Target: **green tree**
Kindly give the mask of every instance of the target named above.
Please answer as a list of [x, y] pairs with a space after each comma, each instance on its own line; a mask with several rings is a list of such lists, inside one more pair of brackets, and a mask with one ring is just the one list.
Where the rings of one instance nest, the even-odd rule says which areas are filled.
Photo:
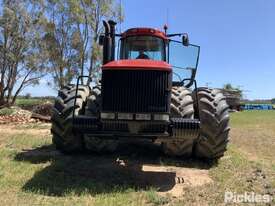
[[275, 104], [275, 98], [273, 98], [272, 100], [271, 98], [271, 103], [274, 104]]
[[242, 91], [240, 87], [235, 87], [230, 83], [228, 83], [224, 85], [223, 88], [225, 90], [229, 91], [233, 91], [238, 92], [241, 98], [243, 97], [243, 89]]
[[78, 42], [75, 42], [75, 37], [76, 30], [73, 26], [73, 22], [69, 13], [67, 1], [52, 1], [43, 1], [44, 7], [45, 7], [44, 14], [44, 20], [43, 24], [44, 28], [43, 40], [40, 49], [41, 53], [43, 53], [46, 58], [47, 66], [49, 71], [52, 76], [54, 81], [53, 85], [58, 88], [60, 88], [67, 84], [71, 82], [71, 81], [78, 72], [78, 67], [77, 62], [79, 54], [75, 46]]
[[101, 50], [97, 42], [100, 34], [102, 31], [102, 19], [108, 19], [121, 20], [120, 10], [115, 0], [62, 0], [49, 1], [45, 0], [43, 3], [46, 7], [46, 15], [44, 43], [44, 47], [42, 49], [48, 58], [49, 68], [53, 77], [56, 87], [60, 88], [69, 83], [78, 75], [88, 74], [90, 76], [97, 75], [101, 60]]
[[17, 97], [24, 88], [30, 85], [38, 84], [40, 79], [45, 75], [44, 71], [44, 62], [43, 57], [38, 50], [40, 39], [41, 25], [40, 27], [41, 7], [36, 4], [32, 4], [28, 1], [12, 0], [4, 0], [1, 8], [0, 19], [0, 108], [14, 104]]
[[89, 76], [97, 76], [99, 71], [102, 57], [102, 51], [98, 43], [99, 34], [103, 32], [102, 20], [105, 19], [112, 19], [117, 22], [122, 22], [124, 17], [123, 17], [121, 5], [119, 5], [113, 0], [93, 0], [95, 1], [90, 1], [86, 1], [86, 5], [89, 2], [89, 6], [86, 6], [85, 7], [89, 9], [86, 12], [91, 14], [91, 20], [89, 24], [91, 32], [92, 41], [91, 42], [90, 61], [89, 63], [90, 65], [88, 69], [89, 73]]
[[[77, 32], [80, 37], [78, 43], [79, 53], [80, 60], [79, 58], [80, 72], [81, 76], [87, 71], [89, 76], [98, 76], [99, 69], [101, 64], [102, 51], [98, 43], [99, 35], [103, 32], [102, 19], [112, 19], [118, 22], [122, 22], [124, 17], [123, 17], [121, 5], [120, 5], [114, 0], [93, 0], [95, 1], [88, 0], [84, 0], [78, 1], [72, 0], [69, 1], [70, 7], [70, 13], [77, 27]], [[84, 66], [85, 62], [88, 65], [85, 70]]]
[[223, 88], [229, 90], [234, 90], [233, 85], [232, 87], [231, 83], [228, 83], [224, 85]]

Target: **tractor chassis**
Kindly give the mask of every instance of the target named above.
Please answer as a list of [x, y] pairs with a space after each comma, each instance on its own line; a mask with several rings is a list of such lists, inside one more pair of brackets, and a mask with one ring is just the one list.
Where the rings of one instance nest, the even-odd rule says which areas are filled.
[[[200, 121], [197, 119], [172, 118], [171, 118], [170, 122], [165, 123], [167, 130], [164, 132], [156, 132], [136, 133], [120, 131], [113, 131], [115, 130], [110, 131], [102, 129], [105, 122], [95, 117], [86, 116], [80, 115], [74, 117], [71, 121], [73, 122], [73, 132], [88, 135], [99, 137], [106, 139], [120, 139], [131, 138], [152, 139], [152, 140], [156, 139], [161, 140], [159, 139], [168, 140], [181, 140], [186, 138], [190, 139], [194, 139], [198, 137], [200, 128]], [[140, 124], [136, 121], [132, 121], [119, 121], [125, 123], [135, 123]], [[113, 120], [114, 124], [116, 123], [116, 120]], [[150, 123], [153, 121], [147, 121]]]
[[[75, 115], [76, 101], [75, 98], [74, 104], [74, 108], [72, 117], [68, 120], [72, 122], [73, 133], [80, 133], [84, 135], [100, 137], [106, 139], [143, 139], [156, 140], [160, 141], [162, 140], [169, 141], [191, 139], [195, 139], [199, 136], [200, 126], [200, 122], [199, 113], [195, 114], [196, 119], [176, 118], [170, 118], [170, 122], [158, 121], [145, 121], [148, 123], [159, 123], [164, 124], [167, 128], [165, 132], [153, 132], [139, 133], [135, 132], [109, 131], [103, 129], [104, 120], [100, 120], [99, 118], [91, 116], [83, 115]], [[194, 83], [195, 89], [195, 97], [196, 105], [198, 105], [197, 86], [196, 80], [192, 79], [185, 79], [179, 82], [173, 82], [173, 86], [184, 86], [184, 82], [187, 81]], [[75, 96], [77, 97], [78, 88], [83, 79], [87, 78], [89, 83], [92, 81], [91, 77], [82, 75], [84, 76], [78, 76], [77, 80]], [[135, 121], [131, 120], [125, 121], [122, 122], [133, 124], [135, 122], [137, 123], [141, 121]], [[111, 120], [114, 122], [122, 120]]]

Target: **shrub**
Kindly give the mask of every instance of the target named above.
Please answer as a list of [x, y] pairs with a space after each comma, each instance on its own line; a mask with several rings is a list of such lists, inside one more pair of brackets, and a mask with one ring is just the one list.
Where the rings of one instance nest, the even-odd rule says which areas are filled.
[[15, 110], [11, 108], [3, 108], [1, 109], [0, 110], [0, 116], [10, 115], [14, 113]]

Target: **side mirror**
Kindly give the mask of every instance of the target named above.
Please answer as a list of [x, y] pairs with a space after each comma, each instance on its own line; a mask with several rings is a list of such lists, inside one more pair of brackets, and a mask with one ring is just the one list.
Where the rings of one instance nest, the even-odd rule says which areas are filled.
[[105, 36], [104, 35], [100, 35], [99, 38], [99, 45], [103, 46], [104, 42], [104, 38]]
[[189, 46], [189, 38], [187, 33], [184, 33], [182, 36], [182, 44], [185, 46]]

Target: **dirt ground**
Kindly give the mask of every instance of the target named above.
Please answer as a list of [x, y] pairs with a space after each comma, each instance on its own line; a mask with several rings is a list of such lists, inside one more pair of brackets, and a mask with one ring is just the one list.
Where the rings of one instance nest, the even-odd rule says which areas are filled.
[[[158, 193], [164, 196], [168, 195], [174, 197], [181, 197], [184, 192], [184, 188], [191, 187], [201, 186], [212, 182], [212, 180], [207, 169], [203, 169], [209, 165], [206, 164], [197, 168], [177, 166], [162, 165], [162, 158], [166, 159], [161, 153], [158, 146], [142, 142], [128, 144], [128, 143], [122, 144], [116, 154], [110, 156], [106, 155], [96, 157], [94, 168], [101, 173], [103, 170], [117, 172], [123, 174], [134, 174], [131, 181], [138, 187], [145, 187], [150, 186], [158, 188]], [[6, 138], [6, 136], [20, 135], [23, 131], [25, 135], [34, 136], [50, 136], [50, 124], [39, 124], [39, 128], [33, 127], [27, 127], [23, 125], [16, 126], [9, 124], [0, 126], [0, 133], [5, 134], [2, 138]], [[35, 149], [23, 148], [22, 150], [21, 157], [27, 159], [27, 158], [60, 157], [65, 156], [53, 147], [42, 147]], [[78, 171], [83, 175], [94, 175], [88, 171]], [[96, 176], [101, 174], [95, 174], [95, 179], [99, 178]]]

